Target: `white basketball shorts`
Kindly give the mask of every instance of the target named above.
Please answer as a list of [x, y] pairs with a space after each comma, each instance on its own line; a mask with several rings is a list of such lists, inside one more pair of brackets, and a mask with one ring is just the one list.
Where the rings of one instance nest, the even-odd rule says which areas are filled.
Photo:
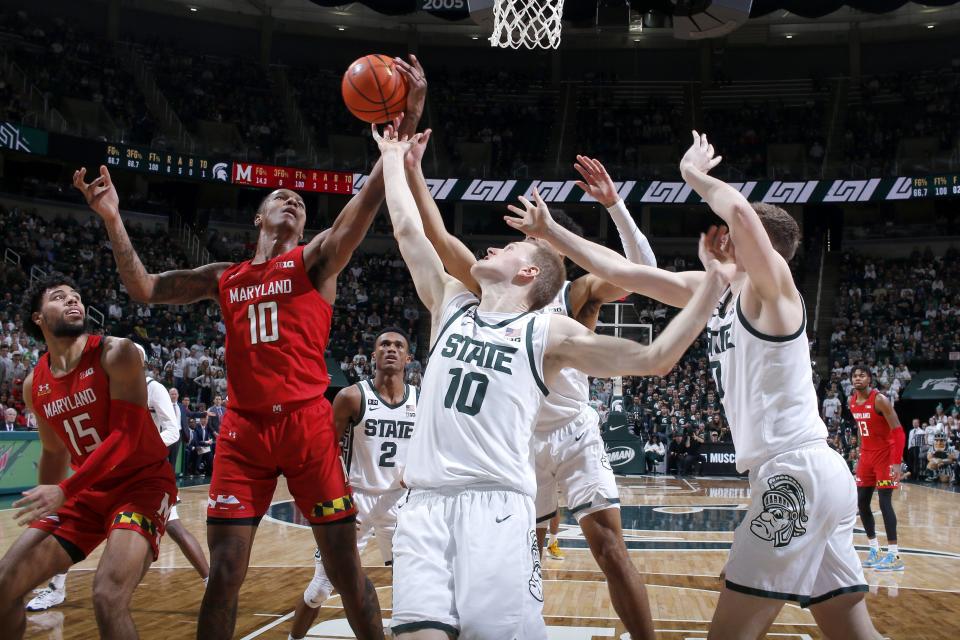
[[868, 591], [853, 540], [853, 530], [857, 514], [857, 500], [854, 480], [846, 464], [838, 454], [823, 443], [780, 454], [750, 471], [751, 501], [746, 516], [736, 530], [726, 570], [726, 586], [732, 590], [752, 595], [796, 602], [805, 608], [844, 593]]
[[588, 408], [576, 420], [552, 432], [534, 432], [533, 443], [538, 490], [536, 501], [537, 526], [544, 529], [559, 507], [558, 489], [566, 504], [578, 522], [583, 516], [605, 509], [619, 506], [619, 494], [613, 472], [606, 455], [604, 444], [600, 434], [598, 413]]
[[464, 640], [545, 640], [547, 636], [543, 616], [543, 586], [539, 554], [534, 526], [534, 506], [531, 497], [512, 490], [456, 488], [442, 491], [414, 490], [401, 502], [394, 544], [392, 632], [394, 636], [423, 629], [438, 629]]

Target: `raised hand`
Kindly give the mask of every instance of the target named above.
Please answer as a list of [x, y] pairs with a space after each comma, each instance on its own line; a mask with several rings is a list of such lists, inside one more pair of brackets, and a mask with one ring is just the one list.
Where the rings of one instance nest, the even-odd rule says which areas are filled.
[[105, 220], [119, 217], [119, 198], [106, 165], [101, 165], [99, 176], [89, 183], [85, 183], [86, 167], [82, 168], [73, 174], [73, 186], [81, 192], [90, 208]]
[[424, 153], [432, 132], [432, 129], [426, 129], [420, 136], [416, 142], [404, 156], [405, 166], [407, 170], [414, 170], [420, 167]]
[[683, 156], [680, 162], [680, 167], [681, 173], [688, 169], [695, 169], [703, 173], [707, 173], [721, 162], [722, 156], [715, 156], [713, 145], [708, 142], [706, 134], [699, 134], [696, 130], [692, 131], [693, 137], [693, 143]]
[[382, 153], [393, 152], [405, 153], [415, 144], [420, 140], [422, 134], [416, 134], [412, 137], [406, 135], [400, 136], [395, 128], [391, 125], [387, 125], [384, 130], [384, 135], [380, 134], [375, 123], [371, 125], [372, 136], [377, 143]]
[[733, 246], [726, 228], [712, 225], [707, 232], [701, 234], [698, 247], [698, 256], [707, 271], [715, 271], [721, 274], [728, 283], [736, 276], [737, 268]]
[[422, 66], [415, 55], [409, 54], [409, 63], [398, 57], [394, 58], [395, 67], [406, 80], [408, 92], [405, 108], [407, 112], [417, 119], [423, 114], [427, 90], [427, 82], [424, 70]]
[[613, 181], [600, 161], [581, 155], [576, 155], [577, 161], [573, 166], [584, 179], [576, 182], [574, 183], [606, 208], [612, 207], [620, 198]]
[[535, 204], [531, 202], [521, 195], [519, 199], [524, 206], [524, 210], [511, 204], [507, 207], [515, 216], [504, 216], [505, 222], [511, 227], [520, 231], [530, 237], [543, 238], [548, 235], [550, 227], [554, 222], [546, 204], [536, 188], [533, 193]]

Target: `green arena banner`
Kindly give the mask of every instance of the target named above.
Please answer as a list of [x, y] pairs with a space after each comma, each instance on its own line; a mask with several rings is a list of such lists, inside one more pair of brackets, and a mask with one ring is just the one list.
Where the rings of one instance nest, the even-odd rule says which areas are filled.
[[29, 431], [0, 432], [0, 494], [18, 493], [37, 484], [37, 466], [40, 456], [41, 448], [38, 433]]
[[[960, 196], [960, 174], [933, 178], [894, 177], [857, 180], [751, 181], [730, 184], [740, 191], [748, 200], [780, 204], [837, 203], [890, 201]], [[531, 199], [535, 187], [547, 203], [592, 203], [597, 202], [577, 187], [574, 180], [559, 181], [543, 180], [438, 178], [426, 180], [434, 200], [441, 201], [478, 202], [498, 203], [514, 202], [521, 196]], [[654, 181], [628, 180], [614, 183], [621, 198], [628, 204], [703, 204], [702, 199], [683, 181]], [[354, 194], [362, 188], [369, 176], [362, 174], [354, 174]]]
[[910, 400], [953, 400], [960, 386], [960, 380], [954, 370], [933, 370], [921, 371], [915, 374], [901, 397]]
[[46, 155], [48, 150], [48, 135], [46, 131], [4, 121], [0, 125], [0, 148], [24, 153]]

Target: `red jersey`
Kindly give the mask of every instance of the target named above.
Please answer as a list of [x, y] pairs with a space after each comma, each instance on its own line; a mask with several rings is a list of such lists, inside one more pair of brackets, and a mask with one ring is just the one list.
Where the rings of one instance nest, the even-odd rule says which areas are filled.
[[876, 404], [877, 390], [873, 389], [864, 403], [857, 403], [856, 392], [850, 397], [848, 405], [850, 410], [857, 425], [860, 437], [861, 449], [865, 451], [886, 449], [893, 444], [890, 427], [885, 417], [877, 411]]
[[[77, 471], [116, 427], [110, 419], [111, 402], [108, 377], [102, 366], [103, 336], [89, 335], [77, 366], [69, 373], [57, 379], [50, 370], [48, 352], [41, 357], [34, 370], [31, 396], [35, 412], [52, 428], [69, 450], [72, 468]], [[165, 459], [169, 453], [145, 408], [143, 425], [131, 431], [139, 435], [125, 458], [93, 486], [100, 486], [133, 476], [143, 468]]]
[[248, 261], [235, 264], [224, 271], [219, 282], [219, 300], [226, 329], [226, 359], [230, 409], [260, 413], [280, 413], [292, 410], [294, 406], [322, 397], [329, 383], [325, 357], [332, 318], [332, 307], [315, 288], [307, 273], [303, 260], [303, 245], [258, 265]]

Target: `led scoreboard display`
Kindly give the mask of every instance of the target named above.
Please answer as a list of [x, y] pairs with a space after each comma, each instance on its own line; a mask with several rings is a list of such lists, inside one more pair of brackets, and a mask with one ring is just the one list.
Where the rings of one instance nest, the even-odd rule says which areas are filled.
[[912, 190], [911, 194], [913, 198], [946, 197], [956, 197], [960, 196], [960, 174], [945, 174], [913, 178], [912, 183]]
[[105, 164], [110, 167], [157, 175], [210, 181], [229, 182], [230, 165], [228, 161], [218, 160], [207, 157], [197, 156], [118, 144], [107, 144], [105, 151]]
[[353, 173], [346, 172], [327, 171], [235, 162], [233, 165], [232, 182], [236, 184], [272, 189], [286, 188], [291, 190], [322, 193], [353, 194]]

